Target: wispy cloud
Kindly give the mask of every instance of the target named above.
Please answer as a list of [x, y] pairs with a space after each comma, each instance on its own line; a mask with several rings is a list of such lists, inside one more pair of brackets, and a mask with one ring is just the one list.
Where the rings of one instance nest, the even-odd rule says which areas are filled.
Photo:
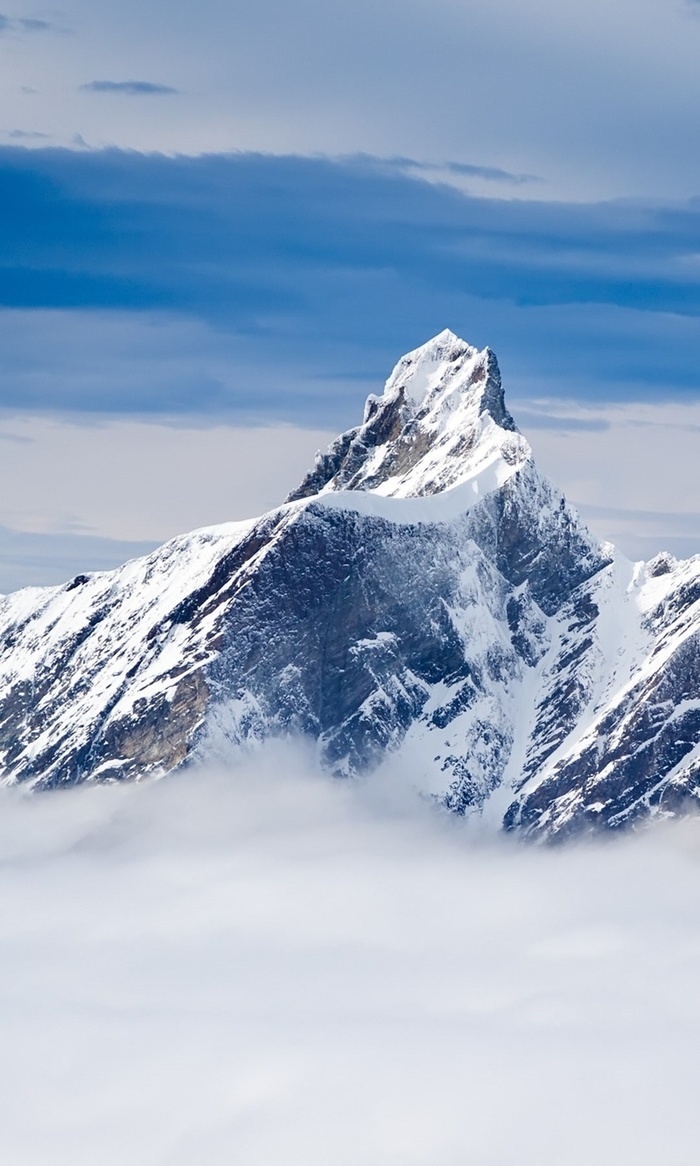
[[8, 137], [15, 140], [48, 140], [51, 135], [38, 131], [27, 131], [20, 129], [15, 129], [8, 132]]
[[448, 161], [441, 163], [422, 161], [410, 158], [399, 157], [390, 161], [402, 172], [429, 176], [449, 175], [480, 179], [487, 182], [498, 183], [515, 186], [540, 182], [541, 180], [537, 175], [517, 173], [497, 167], [454, 161]]
[[491, 181], [504, 182], [517, 185], [542, 181], [539, 177], [531, 174], [515, 173], [495, 167], [489, 167], [457, 162], [448, 162], [445, 167], [452, 173], [478, 177]]
[[43, 19], [29, 18], [19, 18], [16, 23], [24, 32], [42, 32], [51, 30], [56, 27], [53, 23]]
[[0, 14], [0, 34], [7, 32], [18, 34], [32, 34], [50, 32], [64, 33], [66, 29], [55, 22], [44, 19], [12, 16], [5, 14]]
[[102, 80], [96, 80], [79, 86], [82, 91], [101, 93], [117, 93], [137, 96], [162, 95], [174, 94], [179, 91], [175, 88], [167, 85], [145, 81], [129, 80], [124, 81]]

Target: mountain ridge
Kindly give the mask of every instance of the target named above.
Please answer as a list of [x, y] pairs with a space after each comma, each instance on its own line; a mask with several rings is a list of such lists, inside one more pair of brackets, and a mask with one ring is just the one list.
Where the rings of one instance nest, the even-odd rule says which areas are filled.
[[537, 472], [530, 448], [507, 409], [496, 358], [445, 331], [399, 360], [381, 396], [369, 396], [361, 424], [338, 437], [284, 504], [260, 518], [194, 531], [113, 572], [78, 576], [63, 587], [28, 589], [0, 599], [0, 779], [46, 789], [77, 782], [160, 776], [186, 763], [231, 757], [272, 736], [302, 735], [315, 741], [320, 764], [339, 776], [368, 774], [390, 755], [405, 763], [408, 780], [458, 813], [480, 813], [498, 794], [505, 828], [543, 839], [620, 826], [695, 804], [700, 761], [700, 558], [677, 563], [668, 555], [637, 565], [591, 536], [561, 493]]

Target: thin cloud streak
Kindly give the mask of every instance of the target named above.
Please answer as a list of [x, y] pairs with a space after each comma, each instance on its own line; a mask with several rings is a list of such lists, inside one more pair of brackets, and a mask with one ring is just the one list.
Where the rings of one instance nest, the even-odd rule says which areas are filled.
[[6, 14], [0, 14], [0, 34], [4, 33], [27, 34], [31, 36], [40, 33], [65, 33], [66, 29], [52, 21], [44, 19], [10, 16]]
[[170, 86], [151, 82], [130, 80], [124, 81], [102, 80], [96, 80], [80, 86], [81, 91], [100, 93], [115, 93], [136, 96], [164, 95], [175, 94], [178, 90]]
[[36, 140], [36, 141], [49, 139], [50, 135], [39, 131], [27, 131], [19, 129], [15, 129], [8, 132], [9, 137], [16, 140], [23, 140], [27, 141]]
[[[536, 175], [515, 173], [501, 168], [462, 162], [447, 161], [442, 163], [424, 161], [408, 158], [398, 157], [394, 159], [387, 160], [387, 164], [395, 166], [400, 172], [421, 176], [447, 176], [451, 174], [482, 179], [488, 182], [517, 186], [543, 181]], [[366, 161], [377, 163], [376, 159], [366, 158]]]
[[21, 18], [16, 22], [24, 31], [32, 33], [53, 30], [56, 26], [50, 22], [42, 19], [30, 18]]

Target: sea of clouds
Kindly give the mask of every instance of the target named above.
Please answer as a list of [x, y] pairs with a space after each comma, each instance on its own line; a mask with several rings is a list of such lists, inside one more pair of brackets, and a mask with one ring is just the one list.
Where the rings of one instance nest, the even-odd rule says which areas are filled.
[[700, 1059], [700, 821], [687, 822], [608, 842], [542, 849], [488, 837], [407, 794], [398, 777], [356, 784], [321, 778], [303, 753], [272, 749], [234, 770], [185, 773], [156, 783], [90, 788], [33, 796], [11, 788], [0, 791], [0, 1160], [16, 1166], [492, 1166], [688, 1165], [697, 1160], [697, 1077]]

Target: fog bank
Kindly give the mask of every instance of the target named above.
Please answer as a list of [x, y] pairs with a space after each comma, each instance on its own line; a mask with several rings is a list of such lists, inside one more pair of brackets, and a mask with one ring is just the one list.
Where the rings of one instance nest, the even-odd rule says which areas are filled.
[[235, 771], [187, 773], [155, 784], [103, 787], [29, 797], [16, 790], [0, 790], [0, 1020], [2, 1024], [0, 1159], [16, 1166], [269, 1166], [572, 1166], [692, 1162], [697, 1155], [696, 1082], [700, 1043], [700, 1005], [696, 988], [700, 963], [700, 823], [694, 821], [603, 844], [545, 850], [486, 839], [383, 781], [357, 785], [317, 777], [303, 755], [273, 749]]

